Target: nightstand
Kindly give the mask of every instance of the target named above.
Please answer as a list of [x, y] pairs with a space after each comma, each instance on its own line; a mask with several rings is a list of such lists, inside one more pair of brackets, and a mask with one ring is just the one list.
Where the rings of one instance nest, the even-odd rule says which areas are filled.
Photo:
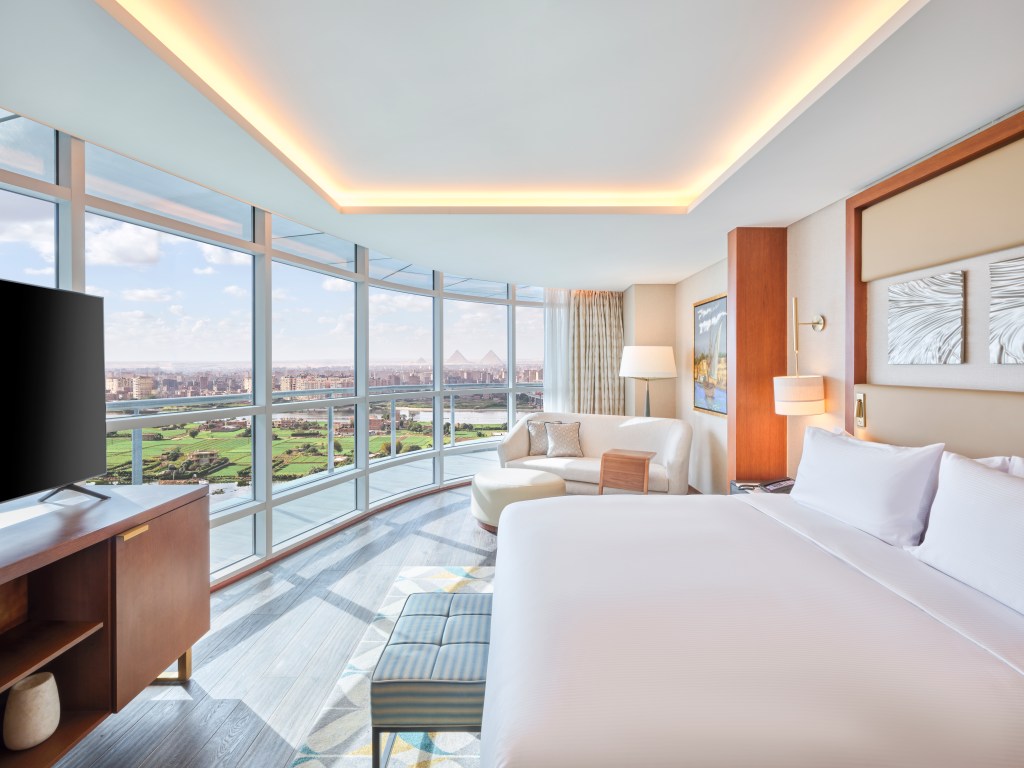
[[613, 449], [602, 453], [598, 490], [598, 494], [603, 494], [605, 486], [628, 490], [639, 491], [647, 495], [649, 479], [649, 465], [656, 452], [627, 450], [623, 449]]
[[[757, 481], [740, 481], [734, 480], [730, 482], [730, 495], [753, 493], [781, 493], [788, 494], [792, 488], [792, 484], [783, 487], [777, 490], [771, 491], [765, 490]], [[781, 481], [774, 481], [775, 484]]]

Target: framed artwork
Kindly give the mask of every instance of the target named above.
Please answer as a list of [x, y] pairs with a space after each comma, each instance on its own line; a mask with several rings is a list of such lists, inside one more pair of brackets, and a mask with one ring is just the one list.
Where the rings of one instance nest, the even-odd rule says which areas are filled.
[[964, 271], [956, 271], [891, 285], [888, 289], [888, 364], [960, 364], [963, 360], [964, 332]]
[[990, 315], [989, 338], [990, 360], [991, 364], [1024, 364], [1024, 257], [1020, 257], [990, 264]]
[[693, 348], [693, 404], [694, 410], [721, 415], [727, 415], [727, 352], [727, 296], [723, 294], [693, 304], [694, 341]]

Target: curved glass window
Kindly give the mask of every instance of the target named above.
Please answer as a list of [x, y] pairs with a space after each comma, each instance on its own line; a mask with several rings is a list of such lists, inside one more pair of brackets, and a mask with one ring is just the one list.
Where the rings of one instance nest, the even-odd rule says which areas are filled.
[[508, 307], [504, 305], [446, 299], [444, 303], [444, 384], [446, 388], [486, 386], [506, 386], [508, 381]]

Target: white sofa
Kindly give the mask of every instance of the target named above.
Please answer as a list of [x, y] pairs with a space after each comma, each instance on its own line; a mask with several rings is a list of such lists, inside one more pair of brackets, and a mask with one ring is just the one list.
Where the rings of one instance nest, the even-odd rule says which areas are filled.
[[[650, 463], [649, 487], [650, 493], [687, 494], [692, 428], [688, 423], [677, 419], [541, 412], [522, 417], [498, 446], [500, 466], [542, 470], [558, 475], [566, 481], [566, 492], [572, 494], [597, 494], [601, 453], [611, 449], [654, 451], [656, 455]], [[584, 457], [566, 457], [530, 456], [527, 422], [532, 420], [569, 422], [580, 421], [580, 440]]]

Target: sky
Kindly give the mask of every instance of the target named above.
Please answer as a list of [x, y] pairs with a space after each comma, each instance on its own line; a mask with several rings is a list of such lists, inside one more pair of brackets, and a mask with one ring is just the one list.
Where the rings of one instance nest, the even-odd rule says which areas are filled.
[[[86, 214], [86, 291], [105, 298], [107, 365], [139, 363], [172, 367], [185, 363], [212, 363], [251, 366], [252, 334], [252, 256], [92, 214]], [[354, 287], [350, 282], [275, 262], [272, 274], [272, 329], [274, 365], [304, 363], [318, 365], [351, 365], [354, 355]], [[54, 287], [54, 204], [0, 189], [0, 278]], [[370, 287], [370, 365], [432, 360], [432, 300], [428, 297], [376, 287]], [[492, 350], [503, 360], [507, 358], [506, 306], [445, 299], [445, 359], [458, 349], [469, 361], [478, 361]], [[516, 316], [520, 361], [543, 359], [543, 310], [524, 307]]]

